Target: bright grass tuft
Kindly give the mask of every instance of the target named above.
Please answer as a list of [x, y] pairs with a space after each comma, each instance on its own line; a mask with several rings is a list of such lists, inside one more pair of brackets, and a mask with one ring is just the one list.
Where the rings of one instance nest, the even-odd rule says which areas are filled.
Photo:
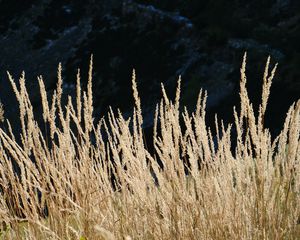
[[[163, 99], [156, 107], [153, 138], [154, 154], [147, 151], [142, 129], [143, 121], [141, 103], [138, 93], [135, 71], [132, 76], [132, 85], [135, 105], [132, 118], [125, 119], [119, 110], [116, 114], [111, 108], [106, 118], [96, 123], [93, 117], [92, 76], [92, 57], [90, 62], [87, 91], [81, 91], [80, 70], [77, 75], [76, 100], [69, 97], [66, 104], [62, 105], [62, 66], [58, 66], [58, 83], [53, 95], [48, 98], [42, 76], [38, 77], [43, 111], [43, 127], [38, 124], [27, 92], [24, 72], [18, 85], [8, 72], [8, 76], [19, 103], [21, 132], [15, 136], [8, 120], [7, 127], [0, 128], [0, 239], [135, 239], [300, 239], [300, 101], [292, 105], [288, 111], [281, 133], [273, 141], [269, 130], [264, 125], [264, 118], [272, 80], [277, 66], [270, 70], [270, 58], [268, 58], [263, 78], [262, 98], [258, 113], [254, 112], [246, 87], [246, 53], [241, 68], [240, 96], [241, 104], [238, 111], [234, 108], [234, 123], [226, 125], [216, 117], [214, 132], [207, 126], [205, 120], [206, 92], [200, 91], [195, 112], [190, 113], [185, 109], [181, 113], [179, 107], [181, 78], [179, 82], [174, 103], [168, 97], [162, 84]], [[235, 138], [230, 134], [234, 128], [236, 133]], [[0, 115], [3, 119], [3, 109], [1, 104]], [[185, 125], [179, 123], [182, 118]]]

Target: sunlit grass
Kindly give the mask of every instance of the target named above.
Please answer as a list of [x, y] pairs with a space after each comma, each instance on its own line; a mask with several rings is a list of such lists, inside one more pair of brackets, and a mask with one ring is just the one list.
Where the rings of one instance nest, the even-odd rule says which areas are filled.
[[[87, 91], [82, 91], [79, 72], [77, 78], [76, 100], [69, 97], [67, 104], [62, 104], [62, 71], [59, 65], [57, 88], [51, 97], [47, 95], [42, 77], [39, 78], [44, 123], [40, 126], [35, 119], [34, 112], [26, 87], [24, 73], [21, 77], [18, 84], [8, 75], [20, 106], [21, 142], [17, 141], [19, 134], [15, 136], [9, 124], [0, 130], [0, 219], [2, 223], [0, 239], [174, 239], [299, 239], [300, 233], [300, 145], [299, 141], [300, 125], [300, 100], [290, 107], [280, 134], [273, 141], [269, 130], [264, 127], [264, 118], [272, 80], [277, 66], [270, 70], [270, 59], [268, 59], [263, 79], [263, 89], [259, 112], [254, 113], [246, 88], [246, 54], [241, 69], [240, 96], [241, 106], [233, 111], [235, 122], [226, 126], [218, 118], [213, 130], [207, 126], [205, 119], [206, 94], [201, 90], [194, 112], [180, 111], [181, 78], [179, 79], [175, 100], [169, 99], [162, 84], [162, 100], [156, 107], [153, 136], [154, 153], [150, 153], [147, 149], [142, 128], [143, 120], [141, 102], [138, 94], [135, 71], [132, 78], [133, 95], [135, 102], [133, 115], [126, 120], [120, 111], [111, 111], [97, 123], [93, 119], [92, 77], [92, 60], [91, 58]], [[236, 131], [236, 138], [231, 135], [233, 127]], [[236, 142], [236, 148], [232, 150], [231, 144]], [[14, 170], [17, 165], [19, 174]], [[180, 122], [180, 118], [184, 123], [184, 127]]]

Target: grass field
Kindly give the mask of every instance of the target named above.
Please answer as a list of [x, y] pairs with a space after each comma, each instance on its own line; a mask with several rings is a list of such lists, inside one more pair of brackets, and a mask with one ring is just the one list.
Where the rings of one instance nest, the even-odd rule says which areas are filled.
[[[270, 57], [268, 59], [263, 77], [261, 102], [258, 112], [254, 112], [246, 87], [246, 54], [241, 67], [240, 104], [233, 112], [235, 121], [227, 126], [216, 117], [215, 127], [211, 129], [207, 126], [205, 119], [206, 92], [201, 91], [194, 112], [179, 111], [181, 83], [179, 78], [175, 100], [169, 99], [162, 85], [162, 100], [157, 104], [153, 136], [154, 154], [147, 151], [142, 126], [143, 122], [141, 102], [138, 93], [135, 72], [132, 77], [132, 86], [135, 103], [133, 115], [126, 120], [120, 111], [111, 110], [97, 123], [93, 118], [92, 77], [92, 57], [90, 66], [87, 90], [82, 92], [79, 71], [77, 77], [76, 99], [68, 98], [67, 104], [62, 104], [62, 85], [61, 66], [59, 66], [57, 87], [52, 96], [48, 96], [41, 76], [39, 81], [44, 123], [39, 125], [35, 119], [34, 112], [26, 89], [24, 73], [17, 84], [9, 74], [10, 81], [19, 104], [21, 132], [14, 135], [8, 120], [4, 119], [2, 107], [1, 115], [6, 124], [0, 131], [0, 225], [0, 239], [76, 239], [80, 240], [101, 239], [234, 239], [300, 239], [300, 100], [290, 107], [280, 134], [273, 137], [263, 124], [271, 85], [277, 66], [270, 70]], [[179, 124], [181, 118], [185, 126]], [[236, 134], [231, 135], [233, 128]]]

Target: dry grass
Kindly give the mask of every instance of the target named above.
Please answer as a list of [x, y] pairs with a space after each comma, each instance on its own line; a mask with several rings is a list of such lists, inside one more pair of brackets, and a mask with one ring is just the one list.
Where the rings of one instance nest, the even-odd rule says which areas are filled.
[[[62, 90], [61, 66], [59, 66], [57, 88], [52, 97], [47, 95], [41, 76], [39, 80], [43, 111], [44, 126], [39, 126], [34, 117], [33, 110], [25, 85], [25, 78], [23, 73], [18, 84], [8, 75], [20, 106], [21, 140], [19, 144], [8, 122], [8, 128], [0, 129], [0, 218], [2, 222], [1, 239], [192, 239], [299, 239], [300, 233], [300, 144], [299, 140], [300, 124], [300, 100], [289, 108], [281, 133], [273, 141], [268, 129], [264, 128], [264, 117], [271, 84], [276, 67], [270, 72], [268, 59], [263, 79], [262, 101], [258, 113], [255, 114], [246, 89], [246, 54], [242, 63], [240, 89], [241, 105], [239, 113], [234, 109], [235, 123], [226, 126], [216, 118], [216, 142], [211, 131], [206, 125], [205, 118], [206, 93], [200, 92], [195, 112], [179, 112], [180, 84], [179, 80], [174, 104], [168, 97], [162, 85], [163, 98], [156, 108], [154, 132], [153, 136], [154, 140], [155, 154], [150, 154], [145, 146], [142, 125], [143, 121], [140, 99], [138, 95], [135, 72], [133, 74], [132, 82], [135, 105], [133, 116], [125, 120], [120, 112], [109, 112], [106, 120], [102, 119], [96, 124], [93, 120], [92, 75], [92, 60], [91, 60], [87, 92], [82, 91], [80, 85], [80, 74], [78, 70], [76, 100], [69, 97], [68, 104], [61, 106]], [[236, 140], [231, 134], [233, 128], [237, 129]], [[49, 132], [49, 137], [42, 132], [45, 127]], [[180, 117], [184, 120], [184, 128], [179, 123]], [[236, 142], [236, 148], [231, 150], [232, 142]], [[158, 158], [162, 162], [163, 168], [157, 162]]]

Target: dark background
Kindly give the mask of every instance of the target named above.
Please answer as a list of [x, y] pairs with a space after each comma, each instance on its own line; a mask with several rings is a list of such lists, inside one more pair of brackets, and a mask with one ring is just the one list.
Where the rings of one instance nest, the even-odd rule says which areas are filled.
[[77, 68], [81, 68], [83, 89], [85, 88], [90, 55], [94, 53], [94, 72], [93, 87], [96, 119], [105, 114], [110, 104], [115, 110], [118, 106], [125, 115], [131, 114], [133, 104], [131, 86], [131, 72], [134, 67], [137, 73], [139, 93], [142, 99], [143, 112], [145, 120], [144, 129], [151, 129], [154, 108], [161, 96], [160, 83], [164, 83], [170, 97], [174, 97], [178, 75], [182, 75], [182, 105], [186, 105], [193, 111], [200, 88], [208, 89], [208, 122], [212, 124], [215, 112], [227, 122], [231, 120], [233, 106], [239, 104], [239, 70], [244, 52], [248, 51], [247, 72], [249, 93], [256, 107], [259, 103], [265, 62], [269, 54], [272, 58], [272, 66], [278, 61], [279, 67], [271, 89], [270, 102], [266, 117], [266, 124], [276, 135], [280, 130], [288, 107], [300, 97], [300, 0], [294, 0], [152, 0], [112, 1], [80, 0], [0, 0], [0, 98], [5, 107], [5, 114], [17, 130], [19, 125], [17, 104], [6, 74], [7, 69], [17, 80], [23, 69], [26, 73], [26, 82], [37, 117], [41, 120], [41, 107], [37, 76], [43, 74], [49, 97], [55, 89], [57, 66], [60, 61], [63, 65], [64, 93], [74, 95]]

